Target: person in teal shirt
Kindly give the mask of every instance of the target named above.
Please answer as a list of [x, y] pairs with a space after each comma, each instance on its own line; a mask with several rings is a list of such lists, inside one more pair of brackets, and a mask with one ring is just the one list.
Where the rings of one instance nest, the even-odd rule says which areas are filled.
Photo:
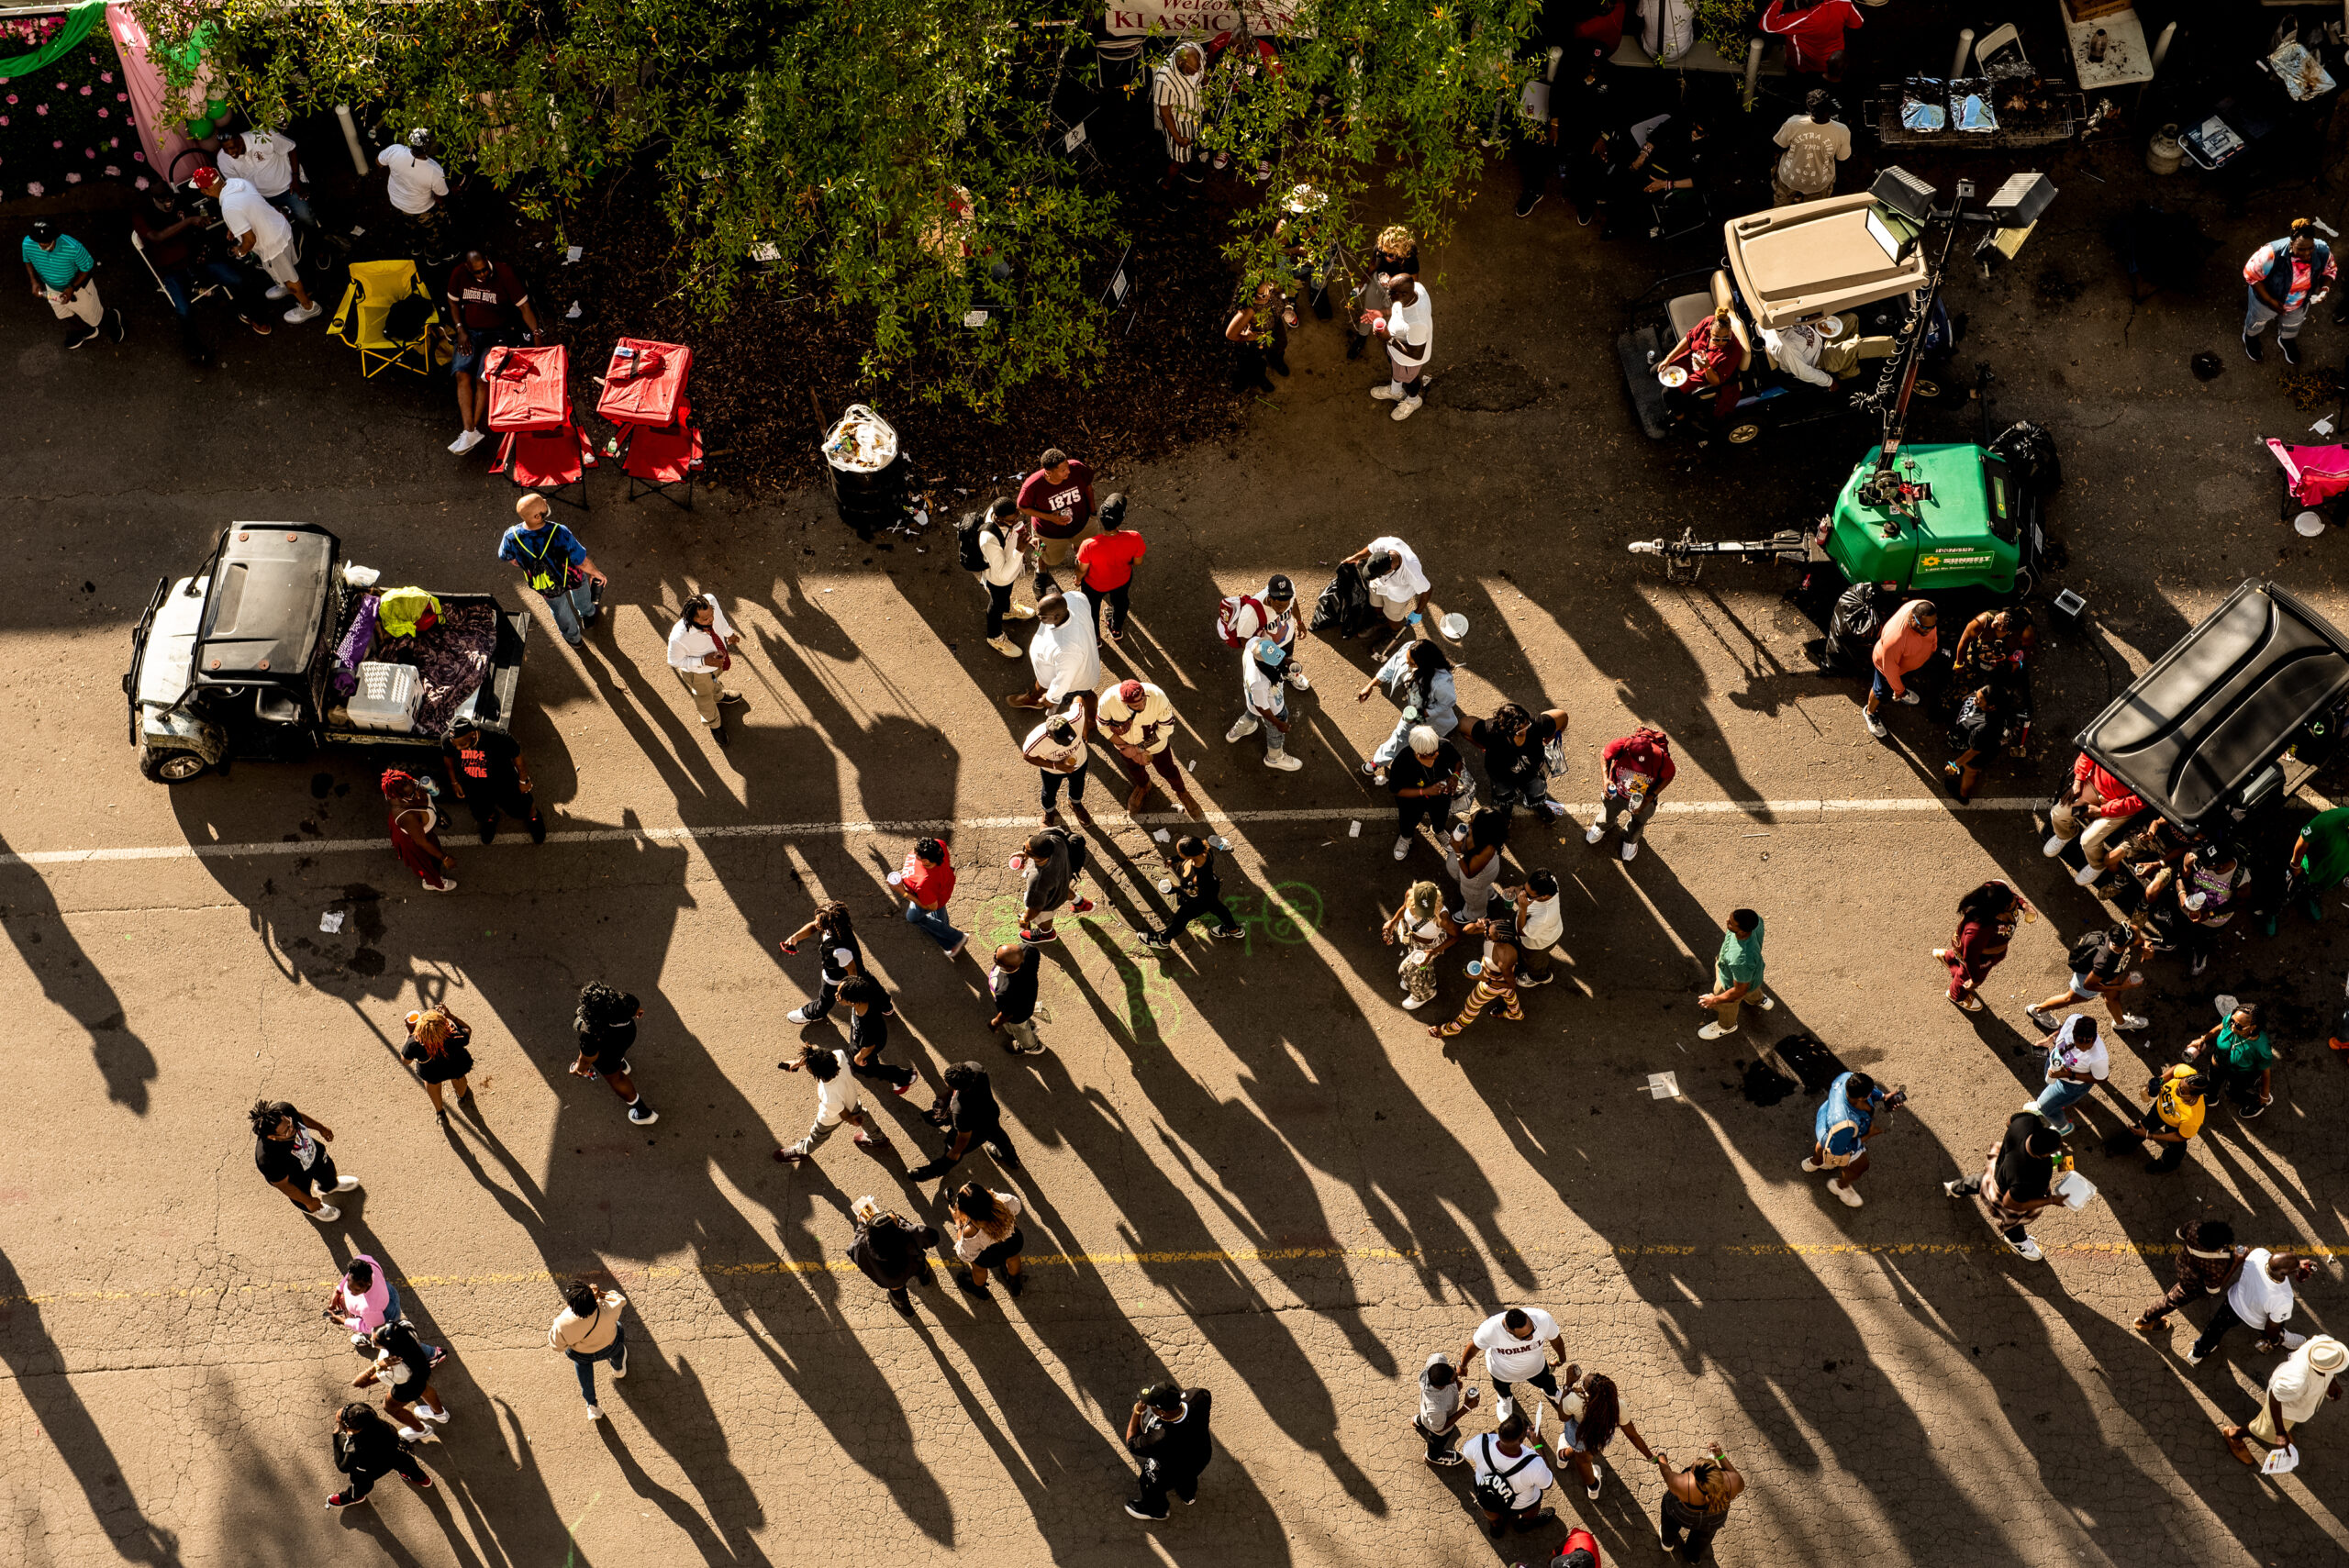
[[2271, 1037], [2266, 1029], [2263, 1009], [2255, 1003], [2241, 1003], [2220, 1024], [2186, 1048], [2185, 1057], [2198, 1065], [2209, 1081], [2210, 1098], [2230, 1098], [2242, 1119], [2253, 1119], [2263, 1114], [2272, 1102], [2272, 1069], [2277, 1055]]
[[75, 238], [59, 232], [46, 221], [34, 221], [22, 243], [21, 253], [34, 295], [49, 302], [58, 320], [78, 319], [82, 326], [68, 328], [64, 345], [69, 350], [83, 346], [106, 329], [117, 343], [125, 337], [122, 313], [105, 311], [92, 278], [95, 263], [89, 252]]
[[1742, 1007], [1749, 1004], [1765, 1012], [1776, 1006], [1775, 1001], [1762, 993], [1765, 966], [1763, 955], [1764, 923], [1757, 912], [1747, 908], [1733, 909], [1725, 923], [1725, 936], [1716, 961], [1716, 989], [1699, 995], [1698, 1004], [1714, 1009], [1717, 1020], [1699, 1029], [1700, 1039], [1711, 1040], [1737, 1032]]

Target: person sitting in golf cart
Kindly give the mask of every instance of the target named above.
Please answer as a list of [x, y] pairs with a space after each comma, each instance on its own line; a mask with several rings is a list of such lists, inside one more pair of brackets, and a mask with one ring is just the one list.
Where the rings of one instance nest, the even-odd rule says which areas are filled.
[[1888, 358], [1896, 351], [1896, 340], [1888, 336], [1863, 337], [1844, 329], [1845, 322], [1832, 317], [1794, 323], [1781, 328], [1762, 328], [1761, 337], [1771, 364], [1797, 380], [1817, 387], [1832, 387], [1837, 379], [1857, 376], [1861, 361]]
[[[1716, 422], [1727, 419], [1739, 400], [1742, 375], [1751, 361], [1751, 349], [1731, 306], [1725, 301], [1717, 305], [1711, 316], [1698, 322], [1658, 363], [1658, 375], [1667, 387], [1667, 397], [1701, 406], [1709, 404], [1709, 415]], [[1685, 372], [1685, 381], [1669, 373], [1675, 367]]]

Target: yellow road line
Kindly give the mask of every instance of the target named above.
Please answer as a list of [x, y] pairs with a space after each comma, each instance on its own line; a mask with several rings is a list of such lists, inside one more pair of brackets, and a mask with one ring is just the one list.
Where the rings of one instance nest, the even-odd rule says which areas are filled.
[[[1151, 1267], [1173, 1264], [1271, 1262], [1325, 1260], [1352, 1262], [1415, 1263], [1462, 1256], [1595, 1256], [1688, 1258], [1709, 1253], [1742, 1260], [1834, 1256], [1962, 1256], [2002, 1253], [2007, 1249], [1992, 1242], [1884, 1242], [1593, 1245], [1530, 1253], [1515, 1249], [1413, 1250], [1381, 1247], [1310, 1247], [1023, 1254], [1027, 1266]], [[0, 1296], [0, 1306], [186, 1299], [292, 1292], [324, 1293], [338, 1282], [324, 1278], [211, 1287], [184, 1287], [136, 1291], [61, 1291]], [[617, 1279], [653, 1282], [676, 1279], [857, 1273], [854, 1262], [844, 1258], [807, 1261], [779, 1259], [697, 1266], [664, 1265], [600, 1270]], [[395, 1281], [401, 1288], [468, 1287], [513, 1284], [541, 1284], [573, 1274], [533, 1270], [459, 1275], [403, 1275]], [[2050, 1255], [2169, 1256], [2176, 1249], [2173, 1242], [2106, 1242], [2042, 1243]], [[2291, 1242], [2277, 1243], [2308, 1257], [2349, 1256], [2349, 1248]]]

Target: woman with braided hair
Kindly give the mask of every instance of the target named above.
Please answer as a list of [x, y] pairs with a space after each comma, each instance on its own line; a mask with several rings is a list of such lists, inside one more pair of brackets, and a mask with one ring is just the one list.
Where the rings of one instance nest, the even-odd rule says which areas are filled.
[[395, 768], [382, 774], [381, 789], [389, 806], [387, 823], [393, 846], [402, 861], [417, 875], [425, 891], [447, 892], [455, 890], [457, 884], [447, 873], [455, 861], [440, 845], [437, 833], [439, 822], [435, 799], [416, 776]]
[[570, 1069], [572, 1074], [592, 1080], [601, 1076], [624, 1104], [629, 1122], [641, 1126], [657, 1122], [659, 1114], [643, 1100], [633, 1083], [627, 1051], [635, 1041], [641, 1007], [634, 995], [621, 993], [600, 982], [592, 982], [581, 988], [573, 1024], [579, 1040], [579, 1057]]

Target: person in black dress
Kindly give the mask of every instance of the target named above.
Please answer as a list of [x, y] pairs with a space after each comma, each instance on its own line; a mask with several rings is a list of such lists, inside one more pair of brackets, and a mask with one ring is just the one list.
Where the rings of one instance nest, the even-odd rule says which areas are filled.
[[412, 1457], [393, 1429], [371, 1405], [354, 1402], [342, 1407], [333, 1437], [334, 1466], [348, 1478], [343, 1487], [325, 1499], [327, 1507], [340, 1509], [367, 1500], [375, 1483], [385, 1473], [395, 1472], [417, 1491], [429, 1491], [435, 1484]]
[[633, 1082], [628, 1051], [635, 1041], [641, 1007], [633, 994], [623, 994], [597, 981], [582, 987], [573, 1020], [580, 1045], [579, 1057], [570, 1069], [573, 1075], [592, 1079], [601, 1076], [624, 1104], [630, 1123], [649, 1126], [659, 1119], [658, 1112], [643, 1101]]
[[886, 1084], [895, 1095], [904, 1095], [917, 1077], [912, 1069], [883, 1062], [879, 1058], [889, 1039], [888, 1018], [894, 1014], [894, 1004], [878, 981], [861, 973], [847, 978], [838, 988], [839, 999], [851, 1007], [849, 1062], [853, 1074]]
[[473, 1096], [468, 1077], [473, 1064], [468, 1049], [472, 1032], [471, 1028], [442, 1006], [406, 1014], [407, 1040], [400, 1051], [403, 1059], [411, 1063], [417, 1077], [423, 1084], [440, 1121], [445, 1127], [448, 1114], [442, 1085], [453, 1084], [460, 1103]]
[[926, 1288], [936, 1288], [937, 1280], [927, 1253], [940, 1240], [936, 1229], [914, 1223], [892, 1212], [884, 1212], [873, 1196], [861, 1197], [852, 1208], [857, 1223], [848, 1255], [873, 1282], [883, 1288], [892, 1307], [908, 1318], [917, 1315], [907, 1287], [917, 1282]]

